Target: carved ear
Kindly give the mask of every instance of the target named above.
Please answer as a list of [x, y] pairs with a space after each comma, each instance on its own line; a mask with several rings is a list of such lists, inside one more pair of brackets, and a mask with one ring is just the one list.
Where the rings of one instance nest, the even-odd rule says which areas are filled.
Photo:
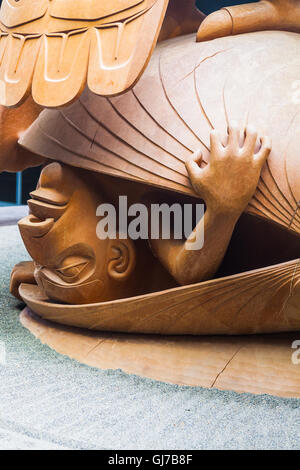
[[111, 241], [109, 249], [108, 272], [109, 276], [114, 279], [119, 281], [126, 280], [132, 273], [135, 267], [136, 261], [136, 257], [135, 248], [133, 243], [131, 239], [121, 240], [117, 239]]

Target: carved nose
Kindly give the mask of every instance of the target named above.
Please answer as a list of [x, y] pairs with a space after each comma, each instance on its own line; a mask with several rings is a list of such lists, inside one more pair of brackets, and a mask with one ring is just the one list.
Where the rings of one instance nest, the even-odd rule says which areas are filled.
[[40, 177], [37, 189], [30, 193], [32, 198], [39, 201], [49, 202], [56, 206], [65, 206], [70, 199], [76, 185], [72, 171], [59, 163], [55, 162], [46, 166], [42, 171]]
[[54, 218], [48, 218], [42, 221], [33, 215], [31, 213], [30, 215], [22, 219], [18, 224], [22, 237], [31, 238], [40, 238], [46, 235], [52, 228], [54, 224]]

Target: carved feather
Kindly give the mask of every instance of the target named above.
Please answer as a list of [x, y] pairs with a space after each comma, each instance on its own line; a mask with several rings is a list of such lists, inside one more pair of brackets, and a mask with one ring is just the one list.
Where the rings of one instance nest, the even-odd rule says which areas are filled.
[[0, 15], [0, 105], [15, 106], [21, 103], [31, 91], [35, 102], [46, 107], [57, 107], [69, 103], [78, 97], [87, 83], [90, 89], [95, 93], [106, 96], [116, 95], [133, 86], [144, 70], [155, 46], [169, 0], [88, 0], [84, 2], [77, 0], [23, 0], [16, 2], [9, 0], [3, 0]]

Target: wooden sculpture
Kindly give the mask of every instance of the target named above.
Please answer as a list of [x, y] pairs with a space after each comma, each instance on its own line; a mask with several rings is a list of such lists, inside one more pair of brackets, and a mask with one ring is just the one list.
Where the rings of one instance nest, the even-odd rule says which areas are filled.
[[196, 36], [198, 41], [205, 41], [225, 36], [264, 30], [278, 30], [300, 32], [300, 4], [299, 0], [261, 0], [256, 3], [252, 3], [223, 8], [209, 15], [201, 25]]
[[[217, 37], [261, 30], [276, 29], [300, 32], [300, 8], [298, 0], [269, 0], [223, 9], [208, 16], [201, 25], [204, 16], [196, 9], [194, 0], [3, 0], [0, 13], [0, 104], [11, 107], [21, 104], [30, 92], [37, 104], [47, 107], [56, 107], [64, 105], [76, 99], [82, 92], [86, 84], [94, 93], [105, 96], [112, 96], [123, 93], [137, 82], [146, 67], [158, 38], [162, 40], [172, 37], [192, 32], [200, 26], [197, 37], [199, 42]], [[167, 15], [163, 29], [161, 27], [167, 10]]]
[[[97, 94], [111, 96], [123, 92], [134, 84], [140, 77], [148, 62], [158, 37], [169, 0], [3, 0], [0, 15], [0, 78], [2, 85], [0, 92], [0, 104], [7, 106], [15, 106], [22, 102], [32, 88], [33, 100], [42, 106], [57, 107], [70, 102], [78, 97], [87, 83], [90, 89]], [[186, 2], [185, 14], [180, 16], [183, 1], [179, 0], [171, 0], [165, 29], [162, 32], [162, 40], [168, 36], [191, 32], [199, 26], [204, 16], [196, 9], [193, 0]]]
[[157, 39], [168, 2], [168, 0], [84, 0], [3, 0], [0, 14], [1, 30], [1, 66], [0, 75], [3, 86], [0, 95], [2, 105], [14, 106], [20, 103], [32, 88], [34, 101], [43, 106], [60, 106], [73, 100], [81, 93], [87, 81], [90, 89], [99, 94], [112, 95], [122, 92], [136, 82], [144, 69]]
[[[0, 170], [16, 171], [43, 163], [40, 180], [28, 203], [31, 214], [19, 223], [22, 238], [34, 261], [16, 264], [11, 276], [11, 292], [28, 305], [21, 315], [21, 324], [53, 348], [91, 366], [117, 369], [175, 383], [299, 397], [299, 376], [290, 358], [298, 333], [264, 336], [255, 334], [299, 331], [300, 325], [300, 168], [298, 153], [300, 138], [300, 58], [300, 2], [296, 0], [269, 0], [223, 9], [205, 18], [190, 0], [3, 0], [0, 15], [0, 102], [1, 106]], [[98, 239], [98, 225], [104, 215], [97, 210], [102, 203], [118, 207], [119, 196], [126, 196], [128, 207], [143, 202], [147, 208], [156, 203], [206, 205], [204, 217], [195, 220], [190, 234], [180, 240], [151, 237], [145, 241], [124, 236], [124, 226], [115, 225], [116, 238]], [[204, 230], [204, 244], [193, 250], [187, 248]]]
[[21, 323], [39, 340], [61, 354], [72, 358], [89, 366], [103, 369], [116, 370], [174, 384], [189, 386], [197, 386], [242, 392], [300, 398], [300, 385], [299, 362], [296, 366], [300, 356], [298, 332], [275, 335], [221, 336], [161, 336], [109, 333], [62, 326], [56, 323], [43, 320], [31, 312], [29, 308], [25, 308], [20, 317]]
[[30, 95], [23, 104], [17, 109], [10, 109], [0, 105], [0, 145], [1, 149], [0, 164], [0, 173], [4, 171], [14, 172], [21, 171], [32, 166], [38, 166], [44, 162], [44, 159], [26, 151], [26, 150], [18, 145], [18, 139], [22, 134], [38, 116], [42, 109], [42, 108], [33, 101]]
[[[109, 331], [169, 334], [232, 334], [261, 333], [298, 330], [300, 326], [299, 193], [299, 166], [297, 151], [299, 141], [298, 56], [300, 37], [297, 33], [275, 32], [260, 32], [219, 39], [204, 45], [194, 42], [194, 35], [167, 41], [158, 46], [144, 75], [133, 89], [119, 97], [107, 98], [96, 96], [87, 90], [76, 103], [63, 110], [45, 110], [18, 142], [29, 151], [55, 162], [44, 169], [37, 189], [29, 202], [31, 215], [20, 223], [20, 230], [30, 254], [36, 262], [35, 278], [39, 283], [20, 286], [20, 295], [31, 308], [42, 317], [69, 325]], [[170, 240], [150, 240], [154, 258], [145, 244], [140, 246], [127, 240], [121, 246], [114, 241], [105, 245], [96, 238], [96, 206], [102, 202], [115, 201], [118, 195], [126, 193], [131, 201], [168, 199], [170, 192], [174, 201], [183, 202], [188, 195], [195, 202], [199, 197], [205, 201], [208, 210], [193, 234], [204, 224], [206, 239], [203, 249], [187, 253], [184, 240], [180, 245]], [[272, 151], [256, 189], [261, 169], [269, 152], [270, 144], [266, 136], [272, 137]], [[13, 274], [12, 290], [22, 281], [22, 269]], [[221, 142], [215, 129], [225, 136], [229, 125], [228, 141]], [[85, 214], [80, 223], [76, 226], [76, 214]], [[250, 123], [258, 125], [260, 141]], [[157, 269], [161, 269], [158, 286], [155, 282]], [[149, 194], [149, 187], [157, 188], [156, 193]], [[179, 288], [177, 283], [188, 285]]]

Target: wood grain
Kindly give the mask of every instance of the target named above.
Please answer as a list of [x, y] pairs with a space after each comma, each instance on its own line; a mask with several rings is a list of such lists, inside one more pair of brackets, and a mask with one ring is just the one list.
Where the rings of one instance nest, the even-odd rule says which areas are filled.
[[97, 96], [86, 90], [77, 102], [63, 110], [46, 110], [20, 140], [20, 144], [37, 154], [75, 166], [112, 175], [195, 196], [186, 173], [185, 162], [192, 152], [202, 149], [205, 160], [209, 158], [209, 137], [213, 128], [225, 132], [230, 121], [236, 120], [242, 128], [251, 123], [258, 129], [260, 136], [267, 135], [272, 138], [273, 150], [263, 170], [257, 190], [246, 212], [268, 219], [292, 231], [300, 233], [299, 192], [299, 160], [297, 150], [299, 144], [300, 114], [297, 85], [300, 61], [297, 51], [300, 44], [300, 35], [286, 32], [259, 32], [250, 34], [218, 39], [210, 43], [195, 43], [193, 35], [165, 41], [158, 46], [144, 75], [132, 90], [118, 97], [108, 98]]
[[225, 6], [221, 9], [210, 14], [201, 25], [196, 36], [198, 41], [208, 41], [219, 37], [257, 31], [278, 30], [300, 32], [300, 6], [298, 0], [262, 0], [254, 3], [239, 4], [232, 6]]
[[23, 148], [18, 145], [18, 139], [23, 132], [27, 129], [38, 116], [42, 109], [37, 104], [33, 102], [32, 97], [28, 97], [26, 101], [17, 109], [10, 109], [0, 105], [0, 146], [1, 150], [0, 157], [0, 172], [5, 171], [14, 172], [21, 171], [32, 166], [38, 166], [44, 163], [44, 159]]
[[35, 102], [45, 107], [58, 107], [75, 100], [80, 94], [87, 82], [91, 90], [100, 95], [111, 96], [123, 92], [134, 85], [144, 71], [157, 40], [169, 0], [88, 0], [88, 4], [77, 1], [21, 0], [17, 3], [10, 0], [4, 0], [0, 11], [0, 77], [2, 85], [0, 92], [0, 104], [7, 106], [15, 106], [21, 103], [31, 91]]
[[268, 394], [286, 397], [300, 397], [300, 365], [293, 364], [292, 355], [295, 350], [291, 347], [293, 342], [299, 338], [299, 334], [244, 337], [179, 337], [131, 335], [89, 332], [80, 329], [57, 326], [53, 323], [42, 320], [26, 308], [21, 314], [21, 324], [43, 343], [60, 353], [92, 367], [116, 370], [121, 369], [125, 372], [161, 381], [180, 385], [197, 386], [258, 394]]
[[43, 318], [63, 324], [94, 330], [132, 333], [178, 335], [213, 335], [217, 334], [230, 335], [284, 332], [289, 331], [298, 331], [300, 327], [300, 259], [278, 265], [191, 285], [124, 299], [84, 305], [68, 305], [52, 302], [45, 296], [38, 286], [22, 284], [19, 289], [20, 296], [33, 311]]

